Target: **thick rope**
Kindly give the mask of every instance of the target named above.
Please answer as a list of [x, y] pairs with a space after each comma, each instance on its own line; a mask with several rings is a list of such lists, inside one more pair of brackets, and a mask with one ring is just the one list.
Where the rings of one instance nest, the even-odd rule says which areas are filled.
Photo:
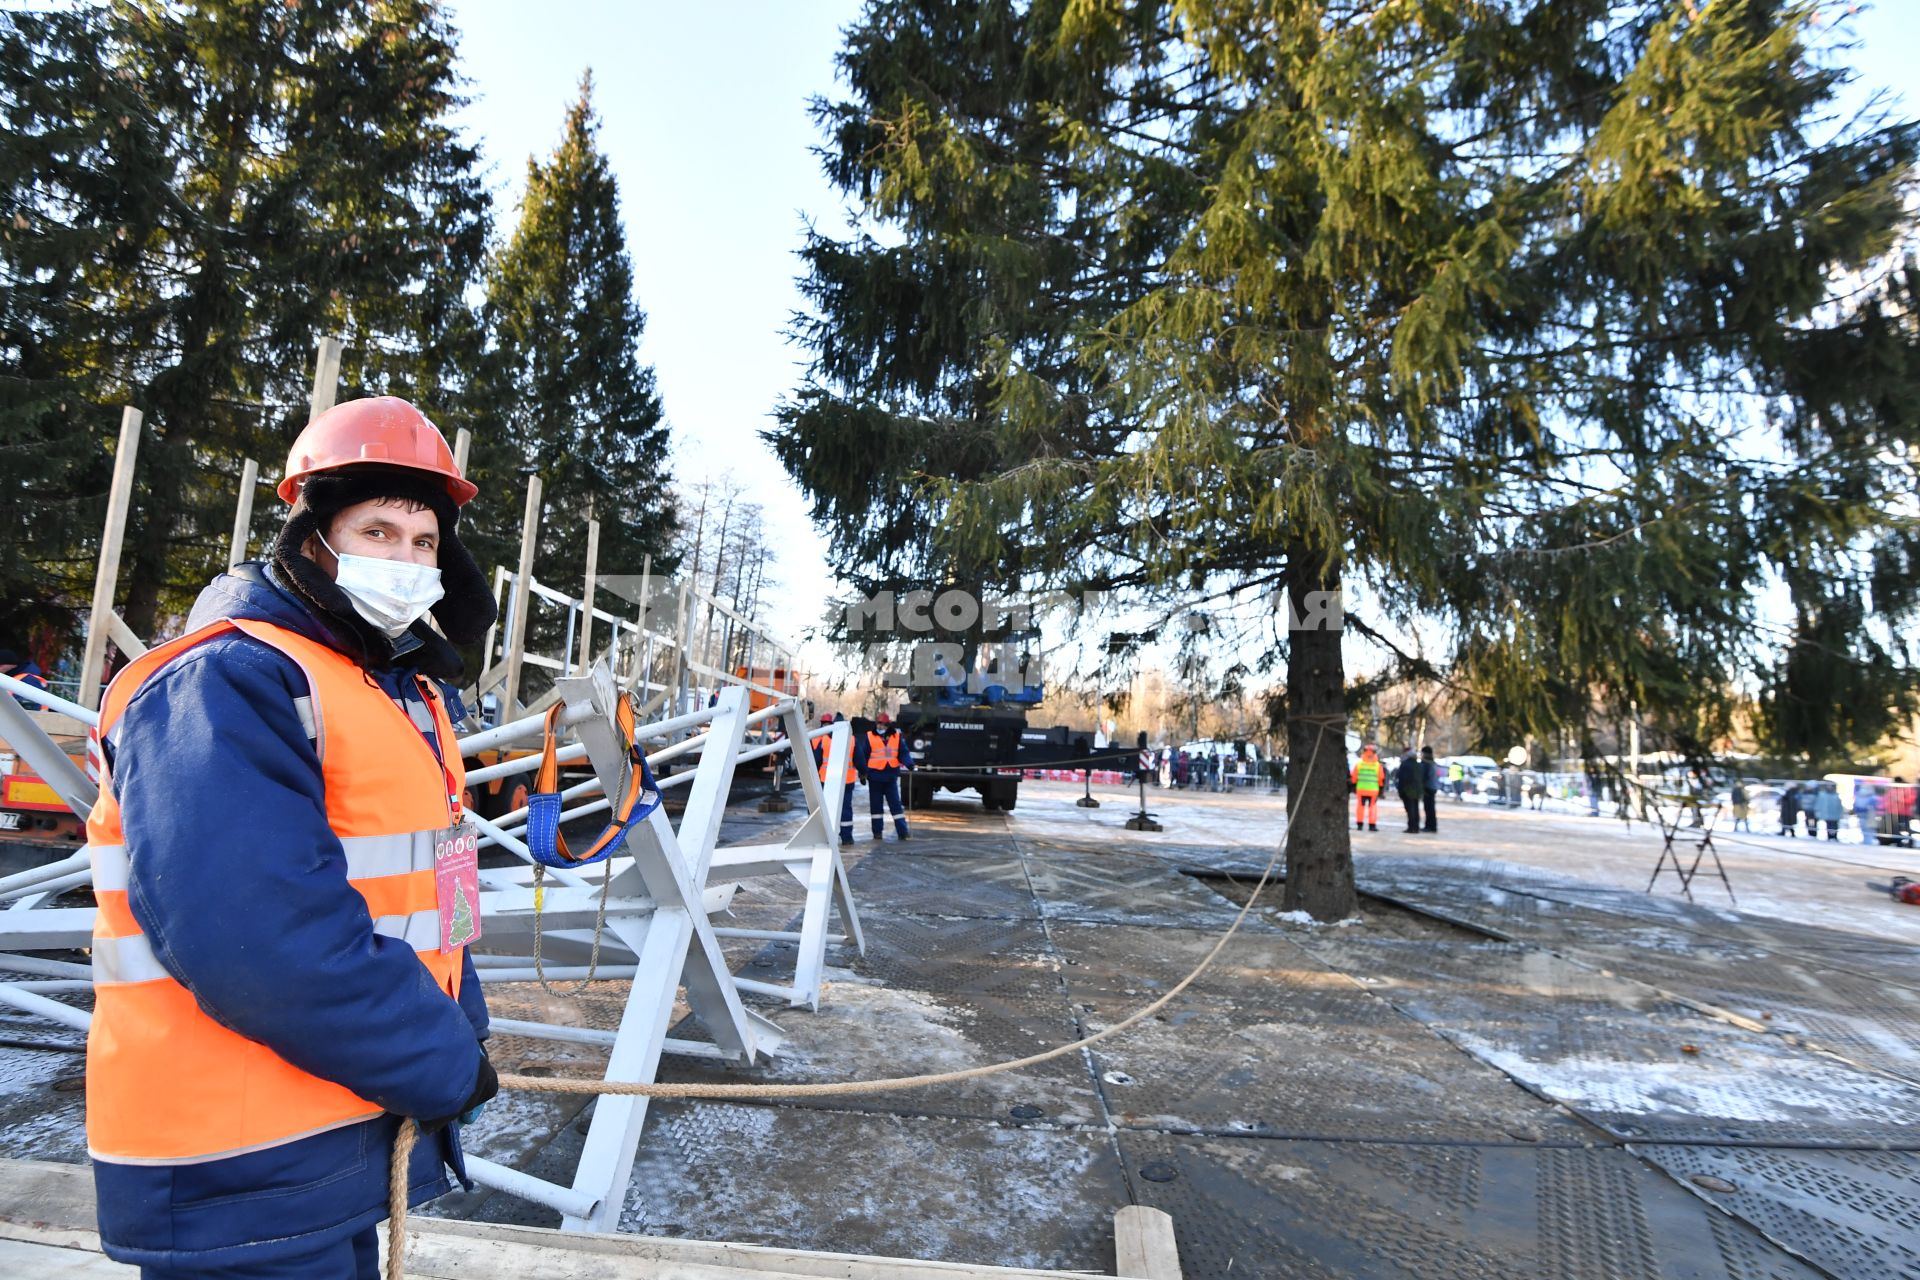
[[[904, 1091], [1000, 1074], [1044, 1063], [1093, 1046], [1129, 1029], [1160, 1011], [1198, 980], [1234, 936], [1256, 903], [1283, 855], [1285, 845], [1279, 843], [1245, 904], [1197, 966], [1162, 996], [1102, 1031], [1023, 1058], [959, 1070], [884, 1079], [806, 1084], [726, 1084], [629, 1082], [500, 1074], [500, 1087], [552, 1093], [718, 1100], [818, 1097]], [[419, 1133], [415, 1123], [402, 1122], [394, 1144], [390, 1181], [387, 1280], [404, 1280], [403, 1262], [405, 1249], [409, 1159]], [[1346, 716], [1295, 717], [1319, 725], [1301, 785], [1303, 795], [1320, 754], [1320, 736]], [[1289, 814], [1294, 797], [1289, 794]]]

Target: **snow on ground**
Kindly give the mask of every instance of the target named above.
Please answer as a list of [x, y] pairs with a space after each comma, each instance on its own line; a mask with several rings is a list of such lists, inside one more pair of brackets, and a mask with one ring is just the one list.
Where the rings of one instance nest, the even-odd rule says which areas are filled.
[[[1865, 946], [1884, 939], [1920, 944], [1920, 908], [1893, 902], [1888, 894], [1868, 887], [1899, 875], [1920, 878], [1920, 851], [1720, 831], [1714, 840], [1735, 895], [1730, 902], [1708, 856], [1692, 884], [1694, 902], [1725, 913], [1729, 923], [1745, 916], [1792, 921], [1859, 935]], [[1443, 800], [1438, 809], [1438, 833], [1407, 834], [1389, 821], [1380, 832], [1351, 832], [1353, 852], [1440, 860], [1472, 858], [1507, 869], [1532, 869], [1579, 884], [1644, 892], [1662, 850], [1659, 830], [1644, 823]], [[1148, 788], [1148, 806], [1166, 829], [1158, 833], [1127, 832], [1120, 827], [1134, 806], [1123, 802], [1120, 788], [1094, 788], [1104, 807], [1097, 810], [1076, 809], [1077, 785], [1028, 781], [1021, 786], [1019, 809], [1008, 818], [1015, 835], [1067, 835], [1123, 841], [1128, 851], [1176, 851], [1202, 842], [1228, 849], [1272, 850], [1284, 834], [1285, 798], [1272, 793], [1232, 794]], [[1655, 884], [1653, 898], [1681, 898], [1670, 864]], [[1674, 841], [1689, 866], [1696, 850], [1685, 830]]]

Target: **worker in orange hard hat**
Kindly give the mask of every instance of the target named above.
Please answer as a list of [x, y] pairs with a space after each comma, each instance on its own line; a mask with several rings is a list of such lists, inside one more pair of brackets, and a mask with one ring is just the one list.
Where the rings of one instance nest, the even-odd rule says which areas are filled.
[[910, 832], [901, 797], [899, 779], [902, 772], [912, 767], [912, 756], [904, 737], [893, 723], [889, 712], [881, 711], [875, 717], [874, 728], [866, 734], [859, 763], [868, 786], [872, 834], [875, 841], [882, 840], [884, 833], [883, 806], [893, 816], [898, 840], [910, 840]]
[[133, 660], [104, 692], [100, 715], [101, 794], [86, 824], [98, 906], [92, 952], [96, 1006], [88, 1041], [87, 1120], [103, 1248], [149, 1277], [377, 1276], [376, 1228], [388, 1208], [388, 1153], [401, 1124], [419, 1127], [409, 1182], [413, 1203], [446, 1191], [448, 1167], [466, 1181], [458, 1133], [498, 1087], [484, 1048], [488, 1018], [467, 945], [479, 936], [476, 839], [464, 821], [457, 644], [477, 640], [494, 618], [491, 592], [458, 537], [459, 508], [475, 495], [433, 422], [407, 401], [381, 396], [342, 404], [314, 419], [294, 442], [279, 493], [292, 507], [265, 562], [239, 565], [203, 590], [183, 635]]
[[[860, 774], [860, 767], [853, 758], [860, 744], [850, 741], [849, 758], [844, 769], [841, 781], [841, 799], [839, 823], [840, 844], [851, 845], [854, 840], [853, 787]], [[827, 755], [830, 739], [824, 735], [813, 739], [812, 750], [818, 776], [823, 784], [828, 782]], [[822, 727], [829, 727], [837, 721], [833, 712], [821, 712], [819, 722]]]

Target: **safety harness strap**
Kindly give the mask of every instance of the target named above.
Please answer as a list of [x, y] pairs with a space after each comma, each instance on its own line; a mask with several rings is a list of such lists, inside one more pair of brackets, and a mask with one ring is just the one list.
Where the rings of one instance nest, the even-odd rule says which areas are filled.
[[563, 705], [557, 704], [548, 711], [544, 729], [542, 758], [528, 802], [528, 818], [525, 832], [527, 848], [537, 862], [548, 867], [566, 868], [589, 864], [611, 856], [621, 847], [631, 827], [644, 820], [661, 805], [661, 796], [636, 737], [636, 721], [631, 696], [622, 696], [616, 705], [615, 720], [629, 757], [621, 795], [615, 798], [612, 819], [588, 849], [575, 855], [560, 832], [561, 795], [557, 739]]

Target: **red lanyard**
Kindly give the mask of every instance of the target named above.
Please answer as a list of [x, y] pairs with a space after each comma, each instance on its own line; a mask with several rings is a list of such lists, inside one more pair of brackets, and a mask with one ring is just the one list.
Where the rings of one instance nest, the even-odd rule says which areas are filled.
[[[408, 712], [408, 721], [415, 727], [432, 751], [442, 773], [448, 799], [450, 825], [458, 825], [462, 819], [463, 806], [461, 790], [447, 764], [439, 740], [440, 731], [438, 718], [434, 718], [434, 726], [431, 733], [419, 726]], [[436, 700], [428, 691], [423, 679], [416, 677], [416, 684], [431, 719]]]

